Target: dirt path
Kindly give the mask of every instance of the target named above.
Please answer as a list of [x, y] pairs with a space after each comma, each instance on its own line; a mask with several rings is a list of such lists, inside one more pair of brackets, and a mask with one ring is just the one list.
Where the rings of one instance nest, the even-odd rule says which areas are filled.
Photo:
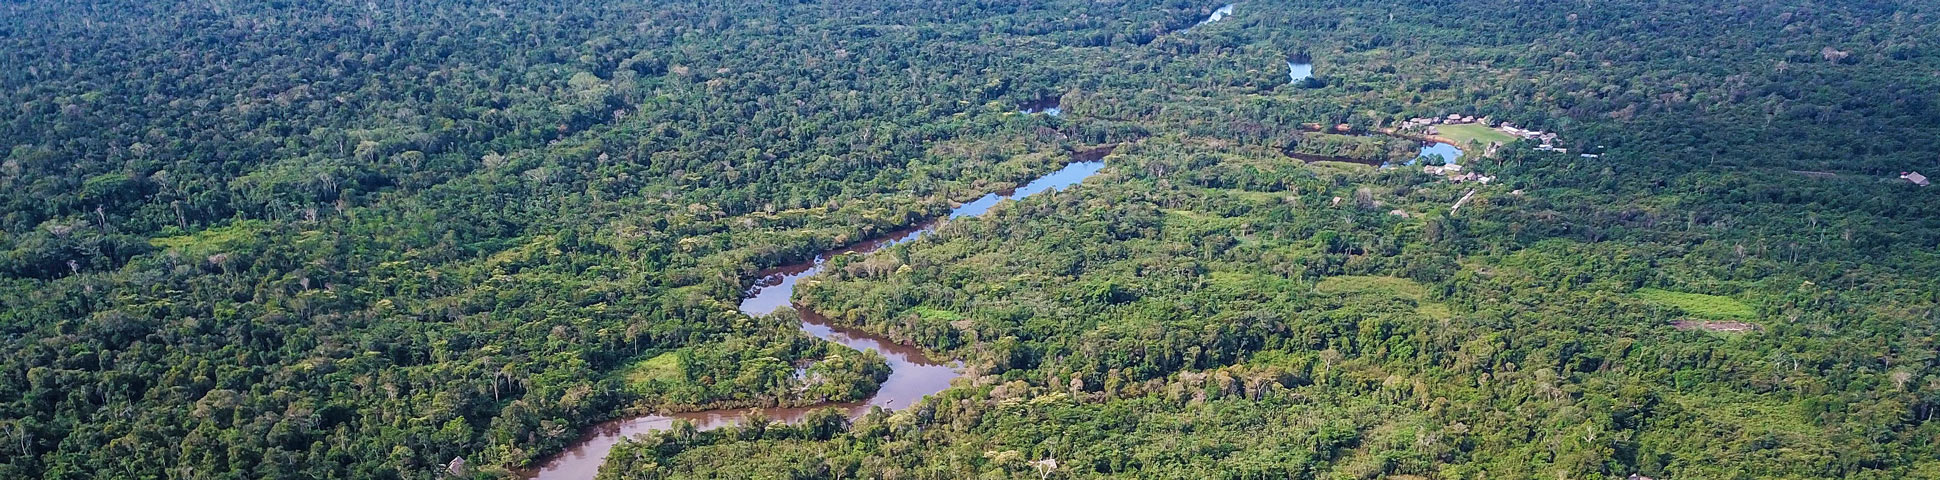
[[1459, 210], [1463, 206], [1477, 193], [1477, 189], [1471, 189], [1451, 207], [1451, 214], [1453, 214]]

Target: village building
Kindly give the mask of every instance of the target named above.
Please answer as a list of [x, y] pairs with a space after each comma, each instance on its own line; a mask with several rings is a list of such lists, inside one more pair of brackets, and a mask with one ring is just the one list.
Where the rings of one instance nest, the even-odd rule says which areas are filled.
[[1462, 170], [1462, 166], [1454, 164], [1423, 166], [1423, 172], [1436, 175], [1453, 175]]
[[1899, 178], [1903, 179], [1920, 186], [1928, 186], [1929, 182], [1928, 178], [1918, 172], [1902, 172]]

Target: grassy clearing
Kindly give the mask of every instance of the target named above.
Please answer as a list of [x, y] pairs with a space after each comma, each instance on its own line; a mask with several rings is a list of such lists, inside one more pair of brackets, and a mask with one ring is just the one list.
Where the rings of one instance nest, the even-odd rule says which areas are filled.
[[1393, 277], [1371, 276], [1337, 276], [1325, 278], [1314, 287], [1322, 293], [1333, 294], [1378, 294], [1418, 300], [1426, 297], [1426, 289], [1412, 280]]
[[1220, 163], [1241, 166], [1249, 166], [1268, 170], [1275, 169], [1290, 163], [1303, 163], [1298, 160], [1286, 157], [1276, 150], [1260, 149], [1246, 149], [1237, 154], [1224, 154], [1218, 155]]
[[1452, 312], [1445, 304], [1433, 302], [1421, 301], [1417, 301], [1417, 312], [1427, 317], [1439, 319], [1446, 319], [1452, 317]]
[[149, 243], [153, 246], [164, 249], [174, 249], [192, 257], [218, 253], [229, 250], [260, 238], [268, 228], [265, 222], [253, 220], [239, 220], [225, 226], [206, 229], [192, 234], [168, 237], [150, 238]]
[[1293, 282], [1278, 276], [1226, 271], [1215, 271], [1209, 273], [1206, 278], [1210, 290], [1229, 292], [1249, 292], [1278, 291], [1297, 288]]
[[1318, 170], [1325, 173], [1350, 174], [1365, 173], [1375, 171], [1377, 167], [1370, 165], [1356, 163], [1335, 161], [1317, 161], [1306, 164], [1311, 168]]
[[955, 321], [964, 319], [964, 314], [954, 311], [924, 306], [917, 306], [909, 309], [905, 312], [927, 319], [937, 319], [949, 321]]
[[1457, 146], [1464, 147], [1473, 142], [1485, 146], [1493, 142], [1498, 142], [1506, 144], [1512, 142], [1516, 137], [1480, 124], [1459, 124], [1457, 125], [1442, 125], [1437, 127], [1440, 135], [1454, 141]]
[[[1834, 428], [1817, 426], [1810, 423], [1811, 415], [1799, 413], [1806, 407], [1800, 403], [1777, 401], [1769, 397], [1706, 388], [1701, 394], [1675, 393], [1661, 396], [1664, 422], [1691, 426], [1687, 428], [1645, 428], [1637, 434], [1635, 442], [1651, 450], [1688, 452], [1692, 457], [1729, 459], [1766, 458], [1781, 462], [1808, 462], [1817, 459], [1838, 457], [1843, 447]], [[1692, 465], [1683, 478], [1726, 478], [1743, 475], [1734, 469], [1735, 462], [1723, 462], [1716, 465]], [[1693, 442], [1687, 435], [1691, 431], [1719, 432], [1715, 442]], [[1895, 478], [1936, 478], [1910, 475]], [[1755, 456], [1745, 452], [1758, 452]]]
[[1734, 298], [1704, 294], [1677, 292], [1651, 288], [1644, 288], [1636, 291], [1633, 296], [1651, 303], [1674, 307], [1694, 316], [1715, 319], [1741, 319], [1754, 317], [1756, 313], [1754, 308]]
[[1243, 201], [1270, 206], [1286, 202], [1288, 198], [1298, 196], [1292, 192], [1280, 191], [1267, 192], [1263, 191], [1253, 191], [1226, 189], [1208, 189], [1223, 195]]
[[1307, 369], [1319, 362], [1318, 352], [1313, 351], [1274, 349], [1255, 352], [1245, 363], [1254, 367], [1277, 367], [1290, 371], [1299, 371]]
[[624, 378], [628, 384], [637, 387], [645, 386], [655, 381], [670, 382], [679, 382], [683, 380], [678, 355], [674, 352], [667, 352], [650, 358], [636, 362], [624, 369]]
[[1233, 228], [1246, 223], [1249, 219], [1222, 217], [1212, 213], [1187, 210], [1170, 209], [1164, 211], [1163, 222], [1167, 228], [1196, 232], [1202, 232]]
[[1315, 285], [1315, 290], [1324, 294], [1347, 295], [1367, 295], [1397, 297], [1413, 301], [1417, 304], [1416, 312], [1429, 318], [1446, 319], [1453, 314], [1446, 305], [1427, 300], [1427, 288], [1414, 281], [1402, 278], [1377, 276], [1337, 276], [1324, 279]]

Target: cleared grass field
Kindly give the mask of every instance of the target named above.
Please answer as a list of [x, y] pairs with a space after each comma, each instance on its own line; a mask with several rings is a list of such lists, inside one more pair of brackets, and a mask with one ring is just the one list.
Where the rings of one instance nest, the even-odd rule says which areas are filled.
[[1446, 305], [1427, 300], [1427, 288], [1414, 281], [1403, 278], [1376, 276], [1336, 276], [1323, 279], [1315, 285], [1315, 290], [1324, 294], [1347, 295], [1367, 295], [1397, 297], [1414, 301], [1417, 306], [1417, 312], [1427, 317], [1443, 319], [1450, 317], [1451, 312]]
[[909, 309], [905, 312], [924, 318], [952, 321], [960, 320], [964, 318], [962, 314], [954, 311], [924, 306], [918, 306]]
[[674, 352], [667, 352], [635, 363], [627, 367], [624, 374], [626, 382], [630, 385], [639, 386], [644, 386], [654, 381], [677, 382], [683, 380], [679, 363], [679, 356]]
[[1485, 146], [1493, 142], [1499, 142], [1505, 144], [1515, 141], [1516, 137], [1481, 124], [1458, 124], [1456, 125], [1442, 125], [1437, 127], [1440, 135], [1454, 141], [1458, 147], [1466, 147], [1473, 142]]
[[1754, 317], [1757, 311], [1751, 306], [1731, 297], [1703, 294], [1679, 292], [1650, 288], [1636, 290], [1633, 295], [1642, 300], [1661, 305], [1674, 307], [1694, 316], [1713, 319], [1741, 319]]
[[185, 235], [149, 239], [149, 245], [164, 249], [174, 249], [192, 258], [201, 257], [235, 248], [240, 245], [255, 241], [268, 229], [268, 223], [257, 220], [240, 220], [221, 227], [216, 227]]

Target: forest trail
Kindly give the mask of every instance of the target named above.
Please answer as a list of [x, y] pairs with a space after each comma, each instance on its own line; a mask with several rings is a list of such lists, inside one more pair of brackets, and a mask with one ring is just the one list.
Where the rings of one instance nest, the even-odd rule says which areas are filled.
[[1470, 200], [1476, 194], [1477, 190], [1475, 189], [1471, 189], [1452, 206], [1450, 211], [1451, 215], [1455, 213]]

